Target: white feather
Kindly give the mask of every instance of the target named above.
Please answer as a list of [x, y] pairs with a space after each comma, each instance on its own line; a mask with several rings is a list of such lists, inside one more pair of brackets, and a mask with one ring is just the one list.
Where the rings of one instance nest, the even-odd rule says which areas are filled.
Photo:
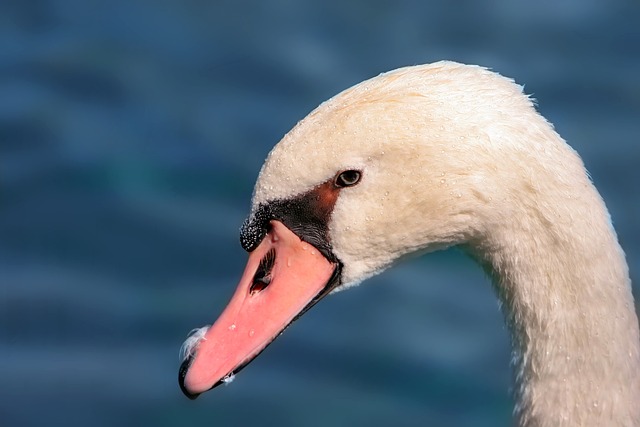
[[205, 336], [206, 333], [210, 327], [210, 325], [207, 325], [200, 328], [196, 328], [190, 331], [187, 338], [181, 347], [179, 353], [181, 362], [192, 356], [197, 350], [198, 345], [201, 341], [206, 339]]

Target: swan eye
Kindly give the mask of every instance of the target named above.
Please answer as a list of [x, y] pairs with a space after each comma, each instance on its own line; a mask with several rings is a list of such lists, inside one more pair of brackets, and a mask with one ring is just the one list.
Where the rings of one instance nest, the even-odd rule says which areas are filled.
[[361, 172], [356, 170], [347, 170], [338, 174], [335, 180], [335, 187], [348, 187], [352, 186], [356, 184], [360, 181], [361, 177]]

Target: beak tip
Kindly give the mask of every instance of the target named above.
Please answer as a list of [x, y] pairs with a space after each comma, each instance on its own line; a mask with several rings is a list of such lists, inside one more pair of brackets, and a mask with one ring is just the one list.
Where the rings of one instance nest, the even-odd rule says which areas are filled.
[[185, 385], [185, 378], [187, 374], [189, 368], [194, 359], [193, 356], [189, 356], [183, 361], [179, 369], [178, 376], [178, 382], [181, 390], [185, 396], [191, 400], [195, 400], [201, 393], [194, 393], [196, 394], [190, 392]]

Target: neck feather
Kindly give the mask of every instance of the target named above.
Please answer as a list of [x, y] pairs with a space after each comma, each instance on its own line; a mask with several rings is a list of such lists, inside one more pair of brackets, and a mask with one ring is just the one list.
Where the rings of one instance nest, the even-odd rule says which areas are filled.
[[[554, 206], [555, 221], [543, 208], [554, 204], [537, 202], [535, 206], [525, 207], [494, 228], [491, 235], [471, 247], [472, 252], [491, 274], [512, 336], [516, 407], [515, 416], [519, 426], [640, 426], [640, 342], [627, 265], [602, 200], [590, 182], [581, 188], [584, 198], [565, 199], [560, 208]], [[568, 214], [566, 224], [562, 220], [564, 212]]]

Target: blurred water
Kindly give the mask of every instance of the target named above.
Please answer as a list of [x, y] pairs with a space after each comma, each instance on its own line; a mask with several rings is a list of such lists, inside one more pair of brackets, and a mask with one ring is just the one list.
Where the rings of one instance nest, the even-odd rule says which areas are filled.
[[233, 382], [192, 402], [182, 396], [177, 385], [178, 349], [190, 328], [213, 321], [230, 295], [246, 258], [238, 243], [238, 228], [246, 214], [254, 180], [266, 153], [292, 125], [323, 100], [359, 81], [398, 66], [449, 59], [486, 65], [515, 78], [539, 99], [541, 110], [583, 157], [610, 208], [638, 290], [640, 264], [638, 170], [640, 125], [640, 3], [633, 1], [444, 2], [388, 1], [259, 2], [34, 0], [3, 2], [0, 6], [0, 425], [5, 426], [68, 426], [187, 425], [198, 422], [220, 425], [284, 425], [291, 426], [390, 425], [479, 426], [508, 425], [511, 410], [508, 338], [489, 285], [476, 265], [453, 250], [404, 264], [358, 288], [328, 299], [302, 318]]

